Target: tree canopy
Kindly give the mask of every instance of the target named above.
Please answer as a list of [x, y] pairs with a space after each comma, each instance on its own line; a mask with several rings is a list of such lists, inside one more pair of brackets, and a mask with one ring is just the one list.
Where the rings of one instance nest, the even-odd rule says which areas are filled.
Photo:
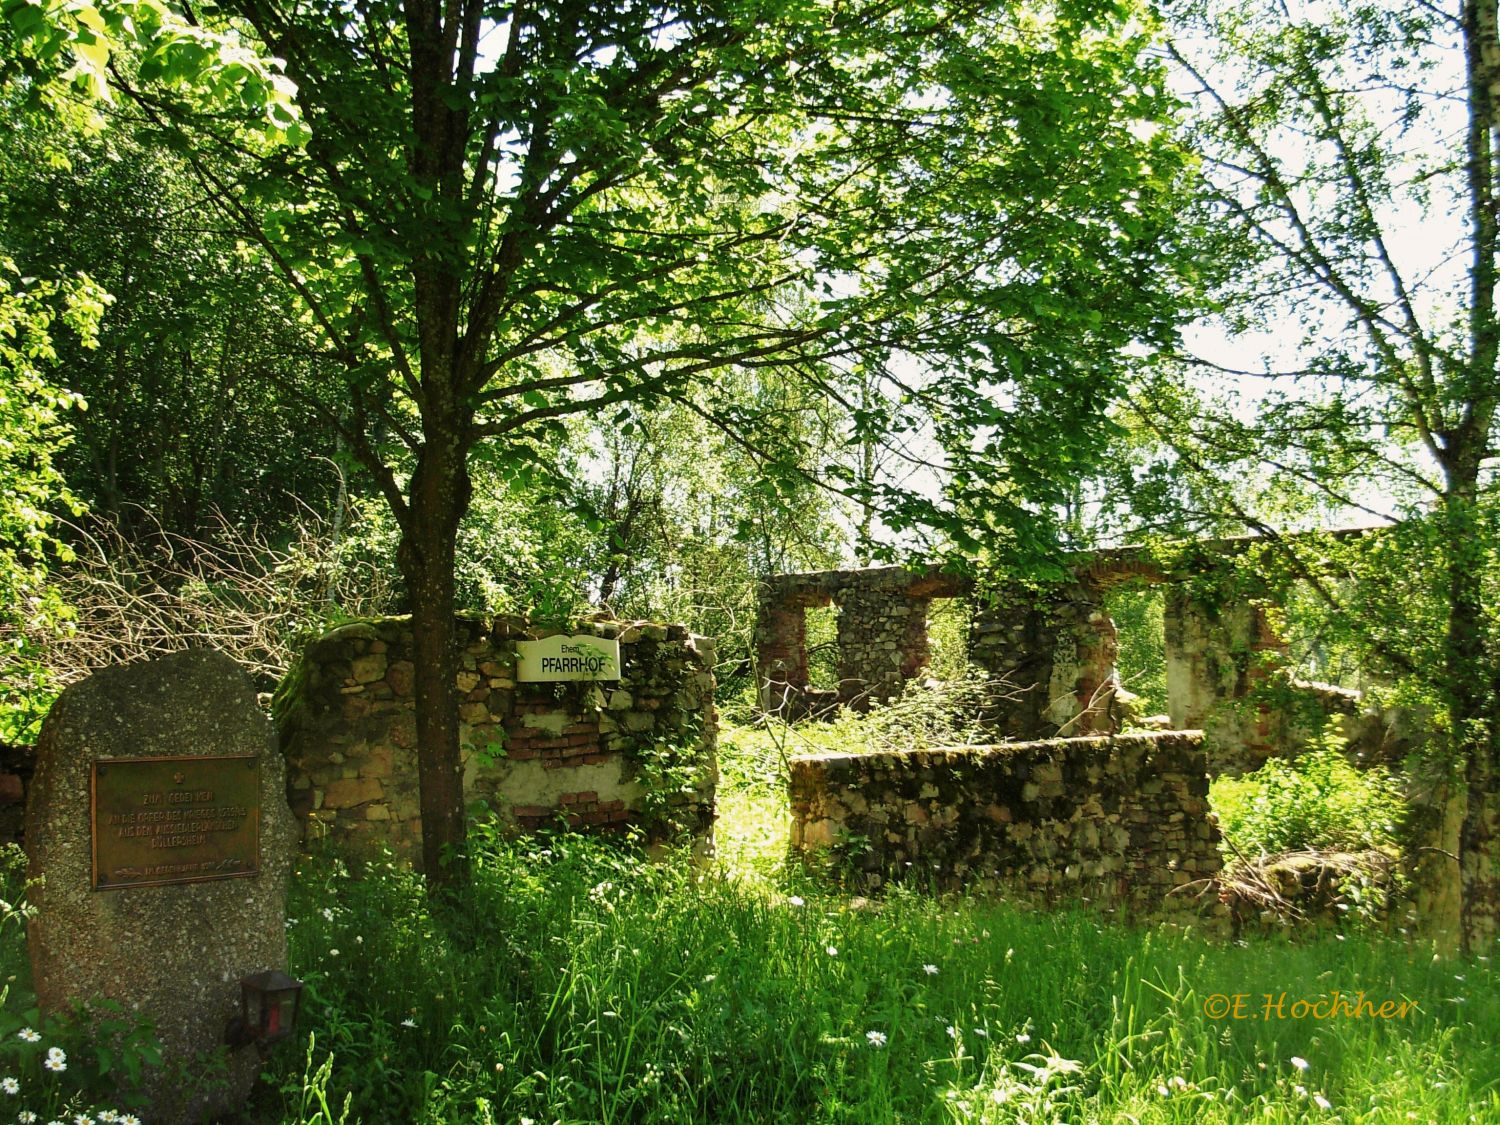
[[268, 148], [230, 122], [121, 75], [146, 121], [174, 139], [242, 236], [260, 248], [296, 299], [309, 346], [338, 378], [324, 394], [286, 385], [337, 432], [374, 481], [401, 529], [400, 559], [415, 619], [426, 865], [434, 875], [463, 839], [458, 730], [452, 693], [455, 533], [471, 498], [470, 456], [482, 442], [498, 441], [501, 461], [545, 471], [548, 442], [567, 416], [594, 414], [624, 427], [634, 410], [672, 401], [728, 433], [774, 470], [787, 460], [761, 441], [763, 415], [718, 390], [721, 370], [791, 374], [843, 403], [849, 367], [872, 356], [903, 356], [896, 411], [849, 410], [855, 428], [875, 432], [929, 417], [955, 467], [989, 465], [991, 480], [967, 518], [1035, 528], [1049, 463], [1085, 458], [1099, 446], [1092, 428], [1133, 344], [1165, 340], [1176, 320], [1179, 149], [1149, 126], [1170, 104], [1138, 13], [1117, 4], [999, 5], [519, 4], [496, 10], [472, 1], [384, 6], [232, 4], [224, 8], [284, 64], [309, 141]]

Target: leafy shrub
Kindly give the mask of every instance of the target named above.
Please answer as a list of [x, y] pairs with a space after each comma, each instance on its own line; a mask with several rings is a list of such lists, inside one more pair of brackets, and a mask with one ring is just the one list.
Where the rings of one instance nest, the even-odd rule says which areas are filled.
[[1398, 779], [1383, 768], [1356, 769], [1342, 753], [1340, 738], [1324, 738], [1317, 747], [1291, 760], [1270, 759], [1257, 771], [1240, 778], [1219, 778], [1211, 785], [1210, 798], [1222, 831], [1232, 848], [1246, 857], [1302, 849], [1396, 849], [1407, 806]]

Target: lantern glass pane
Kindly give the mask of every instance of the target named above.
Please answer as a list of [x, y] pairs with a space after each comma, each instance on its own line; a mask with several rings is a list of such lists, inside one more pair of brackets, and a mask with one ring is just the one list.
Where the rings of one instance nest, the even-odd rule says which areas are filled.
[[245, 1025], [249, 1028], [254, 1029], [260, 1027], [262, 1016], [263, 996], [259, 987], [247, 979], [242, 984], [242, 1006]]

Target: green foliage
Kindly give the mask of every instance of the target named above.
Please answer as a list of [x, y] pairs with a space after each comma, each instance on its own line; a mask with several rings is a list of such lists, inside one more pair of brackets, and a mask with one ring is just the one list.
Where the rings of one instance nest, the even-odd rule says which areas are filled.
[[642, 807], [645, 817], [644, 827], [651, 838], [676, 843], [683, 841], [700, 825], [684, 821], [682, 809], [702, 797], [701, 789], [709, 763], [701, 714], [695, 712], [670, 716], [658, 711], [658, 727], [680, 721], [669, 733], [662, 730], [625, 736], [623, 751], [643, 790]]
[[254, 526], [273, 541], [290, 534], [293, 521], [329, 509], [340, 475], [335, 438], [309, 416], [305, 398], [327, 365], [307, 347], [306, 331], [287, 306], [264, 255], [217, 224], [202, 222], [202, 193], [187, 162], [142, 128], [121, 121], [102, 135], [85, 136], [23, 117], [0, 137], [0, 214], [5, 214], [3, 240], [23, 271], [46, 279], [81, 271], [112, 296], [111, 308], [99, 323], [97, 348], [58, 340], [58, 380], [96, 407], [75, 421], [75, 440], [57, 461], [75, 493], [95, 512], [106, 515], [137, 541], [170, 533], [206, 539], [223, 519], [245, 535]]
[[1141, 716], [1167, 713], [1167, 696], [1164, 615], [1164, 593], [1160, 587], [1136, 588], [1121, 586], [1112, 590], [1106, 598], [1104, 607], [1116, 626], [1118, 637], [1118, 653], [1116, 664], [1125, 690], [1140, 698], [1134, 709]]
[[[589, 608], [590, 548], [594, 543], [582, 521], [549, 491], [512, 489], [505, 479], [480, 466], [476, 471], [476, 499], [458, 530], [455, 578], [459, 608], [471, 612], [527, 615], [549, 621], [567, 620]], [[408, 607], [395, 557], [401, 533], [387, 506], [375, 498], [354, 498], [348, 532], [340, 541], [335, 566], [348, 573], [365, 573], [386, 586], [390, 600], [385, 612], [398, 612]]]
[[[1248, 0], [1184, 0], [1169, 7], [1176, 29], [1167, 49], [1190, 95], [1192, 142], [1204, 153], [1198, 196], [1204, 214], [1216, 216], [1212, 286], [1232, 345], [1161, 366], [1130, 400], [1134, 419], [1171, 451], [1160, 459], [1192, 484], [1175, 497], [1180, 514], [1236, 524], [1272, 540], [1282, 573], [1308, 583], [1328, 627], [1315, 632], [1327, 655], [1356, 652], [1407, 696], [1427, 703], [1444, 736], [1433, 743], [1449, 770], [1493, 788], [1500, 743], [1494, 721], [1500, 652], [1491, 592], [1500, 555], [1494, 473], [1486, 466], [1500, 420], [1500, 330], [1496, 297], [1500, 250], [1495, 223], [1497, 67], [1494, 3], [1468, 4], [1459, 17], [1429, 3], [1337, 1], [1315, 7]], [[1348, 549], [1285, 533], [1320, 525], [1394, 521], [1401, 526]], [[1425, 215], [1420, 238], [1409, 237], [1415, 215]], [[1465, 840], [1490, 839], [1470, 823]], [[1196, 371], [1199, 391], [1179, 390]]]
[[967, 598], [949, 598], [930, 602], [928, 614], [928, 634], [929, 656], [926, 672], [929, 677], [944, 681], [960, 679], [971, 674], [968, 654], [972, 609], [972, 605]]
[[1407, 804], [1399, 780], [1382, 767], [1359, 769], [1348, 762], [1339, 740], [1327, 738], [1317, 747], [1290, 760], [1270, 759], [1256, 771], [1241, 778], [1219, 777], [1211, 785], [1210, 801], [1225, 837], [1238, 853], [1248, 858], [1301, 849], [1399, 849]]
[[[330, 1053], [319, 1063], [314, 1063], [316, 1052], [316, 1034], [309, 1034], [307, 1038], [306, 1063], [294, 1116], [290, 1113], [285, 1119], [288, 1125], [346, 1125], [353, 1096], [347, 1093], [336, 1116], [329, 1099], [328, 1086], [333, 1073], [334, 1056]], [[294, 1092], [289, 1082], [283, 1089], [288, 1095]]]
[[86, 279], [56, 284], [22, 277], [13, 261], [0, 255], [0, 479], [6, 484], [0, 492], [0, 740], [21, 741], [48, 700], [48, 688], [33, 638], [53, 635], [67, 626], [67, 610], [49, 580], [49, 566], [69, 553], [54, 531], [56, 511], [82, 512], [55, 465], [57, 453], [70, 439], [65, 413], [84, 406], [82, 399], [54, 385], [48, 369], [56, 358], [54, 333], [59, 322], [76, 333], [85, 346], [92, 346], [106, 297]]
[[113, 103], [122, 64], [142, 81], [189, 94], [198, 108], [241, 114], [272, 139], [307, 139], [294, 100], [294, 88], [277, 67], [246, 48], [234, 32], [210, 29], [191, 12], [161, 0], [3, 0], [0, 8], [0, 84], [23, 76], [32, 102], [66, 112], [65, 98], [68, 91], [94, 102]]
[[[837, 566], [841, 539], [836, 498], [812, 481], [826, 460], [844, 451], [836, 404], [803, 381], [773, 372], [752, 376], [730, 371], [690, 402], [631, 408], [611, 424], [588, 418], [570, 426], [571, 440], [561, 461], [576, 510], [591, 533], [580, 556], [598, 601], [620, 616], [674, 621], [715, 640], [720, 697], [753, 688], [750, 674], [757, 579], [772, 574]], [[775, 448], [795, 473], [768, 488], [753, 453], [698, 413], [711, 399], [754, 421], [756, 445]]]
[[[336, 374], [300, 387], [300, 397], [362, 466], [401, 530], [400, 562], [423, 638], [451, 629], [455, 543], [484, 458], [513, 480], [568, 479], [554, 463], [570, 417], [606, 418], [623, 434], [669, 405], [695, 415], [745, 452], [745, 498], [728, 520], [766, 560], [783, 537], [754, 511], [804, 507], [828, 483], [892, 509], [891, 528], [937, 523], [950, 544], [1007, 550], [1047, 545], [1052, 471], [1097, 454], [1095, 422], [1133, 354], [1172, 337], [1185, 272], [1177, 222], [1186, 153], [1160, 128], [1172, 107], [1143, 5], [1108, 1], [955, 8], [945, 4], [614, 4], [515, 9], [496, 27], [483, 0], [462, 0], [413, 19], [379, 5], [230, 3], [216, 11], [282, 58], [313, 136], [305, 146], [267, 144], [264, 134], [297, 130], [278, 110], [293, 93], [279, 74], [149, 0], [41, 8], [11, 0], [8, 25], [35, 80], [65, 67], [99, 98], [116, 37], [143, 40], [137, 108], [187, 155], [224, 223], [274, 265], [312, 352]], [[878, 440], [902, 446], [925, 424], [952, 464], [939, 491], [863, 480], [841, 457], [817, 466], [811, 453]], [[419, 695], [420, 771], [429, 788], [460, 759], [451, 700]], [[461, 818], [426, 818], [431, 853], [456, 844]], [[191, 93], [222, 101], [233, 78], [249, 106], [207, 115]], [[881, 394], [852, 393], [854, 377], [883, 370]], [[607, 557], [629, 552], [632, 536], [618, 534]], [[549, 609], [572, 590], [539, 590]]]
[[864, 711], [842, 708], [831, 718], [788, 723], [774, 716], [760, 715], [747, 724], [722, 729], [719, 736], [723, 748], [721, 771], [725, 784], [743, 787], [777, 786], [786, 758], [793, 754], [827, 752], [858, 753], [982, 743], [993, 740], [993, 731], [987, 728], [981, 717], [991, 692], [999, 686], [974, 666], [967, 666], [961, 676], [945, 681], [908, 681], [900, 695], [880, 706]]

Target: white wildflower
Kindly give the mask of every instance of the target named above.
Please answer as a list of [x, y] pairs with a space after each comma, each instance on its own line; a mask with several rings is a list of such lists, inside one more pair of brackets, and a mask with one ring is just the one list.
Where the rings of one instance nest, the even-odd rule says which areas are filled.
[[1310, 1065], [1306, 1059], [1294, 1055], [1290, 1060], [1291, 1065], [1300, 1071], [1305, 1071], [1309, 1069]]
[[18, 1032], [18, 1037], [27, 1042], [37, 1042], [41, 1040], [41, 1035], [33, 1029], [29, 1027], [25, 1027]]
[[18, 1080], [13, 1077], [8, 1076], [0, 1080], [0, 1090], [9, 1095], [14, 1095], [19, 1093], [20, 1087]]
[[1313, 1100], [1319, 1108], [1326, 1111], [1332, 1108], [1330, 1101], [1320, 1093], [1314, 1095]]
[[877, 1030], [871, 1030], [866, 1032], [866, 1038], [870, 1046], [874, 1048], [880, 1048], [886, 1045], [887, 1041], [887, 1037], [885, 1033]]
[[60, 1047], [50, 1047], [43, 1065], [49, 1070], [56, 1072], [62, 1072], [66, 1070], [66, 1054]]
[[938, 967], [934, 964], [925, 964], [921, 967], [926, 975], [935, 975], [938, 971]]

